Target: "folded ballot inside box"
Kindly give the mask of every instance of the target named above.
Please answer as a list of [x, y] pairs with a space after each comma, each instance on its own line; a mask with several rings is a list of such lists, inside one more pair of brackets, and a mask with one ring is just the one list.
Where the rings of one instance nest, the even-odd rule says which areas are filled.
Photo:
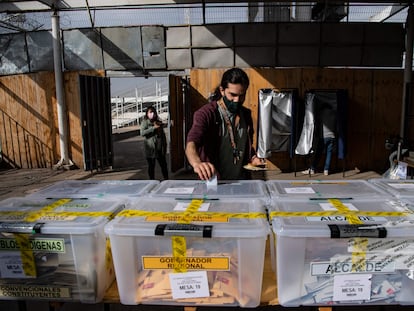
[[276, 239], [276, 271], [279, 303], [284, 306], [317, 305], [321, 306], [325, 305], [392, 304], [414, 304], [414, 235], [413, 227], [406, 220], [412, 218], [412, 212], [402, 203], [391, 198], [387, 199], [368, 199], [346, 200], [332, 199], [310, 200], [275, 200], [269, 210], [272, 226]]
[[147, 194], [156, 186], [159, 184], [159, 181], [153, 180], [96, 180], [91, 179], [87, 180], [63, 180], [47, 186], [29, 195], [28, 197], [33, 198], [81, 198], [96, 199], [100, 198], [109, 199], [131, 199], [138, 198]]
[[0, 202], [0, 299], [13, 300], [22, 300], [75, 301], [87, 303], [95, 303], [101, 301], [106, 290], [113, 281], [115, 277], [109, 243], [104, 232], [104, 226], [114, 214], [122, 209], [124, 205], [121, 201], [78, 199], [32, 199], [25, 197], [21, 198], [10, 198]]
[[110, 238], [117, 282], [121, 303], [126, 305], [145, 304], [170, 305], [189, 305], [200, 306], [205, 305], [255, 307], [259, 305], [260, 301], [266, 239], [270, 231], [265, 209], [261, 201], [257, 199], [178, 200], [171, 198], [157, 198], [151, 197], [130, 204], [104, 227]]
[[257, 198], [263, 201], [265, 204], [268, 203], [269, 197], [267, 187], [264, 181], [260, 180], [236, 180], [226, 181], [220, 180], [215, 183], [211, 183], [199, 180], [167, 180], [162, 182], [151, 191], [151, 196], [158, 197], [183, 198], [185, 199], [200, 198], [208, 199], [231, 198], [236, 198], [240, 199], [249, 198]]
[[389, 196], [388, 193], [365, 180], [270, 180], [266, 182], [271, 198], [306, 198], [357, 198], [363, 198], [382, 197]]

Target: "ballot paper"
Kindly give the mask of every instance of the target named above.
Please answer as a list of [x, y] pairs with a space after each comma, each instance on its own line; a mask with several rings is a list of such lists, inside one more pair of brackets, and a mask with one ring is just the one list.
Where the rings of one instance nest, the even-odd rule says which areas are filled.
[[218, 182], [217, 181], [217, 175], [215, 175], [209, 179], [206, 183], [207, 187], [209, 188], [213, 187], [217, 187]]

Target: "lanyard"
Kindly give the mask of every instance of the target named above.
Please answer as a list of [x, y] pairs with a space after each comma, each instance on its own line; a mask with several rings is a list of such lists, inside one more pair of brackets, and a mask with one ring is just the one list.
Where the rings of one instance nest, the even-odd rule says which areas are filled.
[[[228, 111], [222, 99], [221, 98], [218, 102], [218, 106], [220, 110], [226, 124], [229, 133], [230, 141], [233, 151], [233, 161], [235, 165], [240, 159], [240, 153], [235, 142], [233, 127], [231, 123], [230, 119], [228, 115]], [[237, 115], [235, 117], [235, 128], [238, 125], [240, 117], [241, 116]]]

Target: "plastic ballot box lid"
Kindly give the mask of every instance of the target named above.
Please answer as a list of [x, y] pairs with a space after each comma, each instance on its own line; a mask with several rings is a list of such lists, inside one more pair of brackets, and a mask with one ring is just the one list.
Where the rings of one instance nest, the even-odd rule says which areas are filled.
[[85, 198], [94, 199], [103, 198], [107, 199], [116, 198], [126, 198], [124, 197], [133, 198], [143, 196], [150, 192], [150, 190], [159, 184], [159, 181], [153, 180], [96, 180], [90, 179], [88, 180], [68, 180], [60, 181], [40, 189], [28, 196], [34, 198], [38, 197], [42, 198]]
[[414, 198], [414, 180], [410, 179], [405, 180], [395, 179], [383, 179], [380, 178], [376, 179], [371, 179], [367, 181], [388, 193], [398, 198]]
[[261, 200], [268, 201], [269, 194], [265, 182], [261, 180], [243, 180], [221, 181], [214, 183], [198, 180], [167, 180], [162, 182], [151, 191], [151, 196], [158, 197], [187, 198], [185, 199], [197, 198], [206, 199], [229, 198], [260, 198]]
[[381, 197], [390, 196], [385, 191], [376, 187], [367, 181], [365, 180], [270, 180], [266, 182], [270, 195], [273, 198], [279, 197], [284, 198], [340, 198], [345, 199], [360, 198], [364, 197], [369, 198], [381, 196]]
[[0, 201], [0, 222], [3, 227], [1, 232], [22, 232], [27, 229], [27, 233], [42, 233], [46, 234], [67, 233], [79, 234], [88, 233], [95, 231], [97, 226], [107, 222], [118, 212], [124, 208], [126, 200], [114, 200], [86, 199], [70, 198], [55, 199], [23, 197], [13, 197]]

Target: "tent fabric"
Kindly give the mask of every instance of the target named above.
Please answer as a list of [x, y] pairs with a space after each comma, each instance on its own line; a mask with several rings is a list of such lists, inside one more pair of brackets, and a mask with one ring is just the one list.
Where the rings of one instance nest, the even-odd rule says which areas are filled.
[[276, 152], [289, 151], [290, 155], [292, 152], [292, 130], [294, 122], [292, 115], [292, 111], [294, 111], [294, 96], [292, 91], [281, 91], [269, 89], [261, 89], [259, 92], [259, 108], [258, 127], [257, 150], [257, 154], [259, 157], [266, 158], [270, 157], [272, 152]]
[[333, 129], [336, 134], [337, 144], [337, 155], [338, 159], [344, 159], [346, 155], [346, 140], [347, 98], [347, 94], [346, 90], [325, 90], [321, 91], [307, 91], [305, 94], [305, 111], [302, 130], [298, 143], [294, 152], [299, 155], [309, 155], [316, 151], [316, 144], [322, 134], [322, 123], [320, 119], [321, 115], [320, 113], [324, 106], [328, 106], [332, 109], [336, 110], [336, 127]]

